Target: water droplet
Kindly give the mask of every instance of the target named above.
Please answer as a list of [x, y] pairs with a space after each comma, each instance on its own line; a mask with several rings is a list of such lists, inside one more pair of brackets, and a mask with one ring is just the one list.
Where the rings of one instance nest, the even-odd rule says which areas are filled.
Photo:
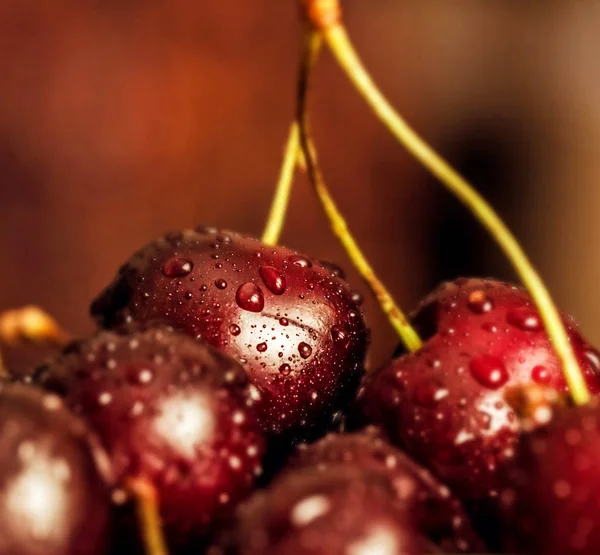
[[483, 290], [477, 290], [470, 293], [468, 299], [467, 305], [470, 310], [474, 313], [478, 314], [482, 314], [490, 312], [494, 307], [493, 301]]
[[289, 261], [293, 263], [296, 266], [303, 268], [308, 268], [312, 267], [312, 262], [305, 257], [300, 255], [293, 255], [289, 257]]
[[229, 327], [229, 331], [231, 335], [236, 336], [238, 336], [241, 332], [241, 330], [239, 326], [235, 324], [231, 324]]
[[358, 292], [355, 291], [351, 293], [351, 299], [356, 305], [360, 306], [363, 304], [364, 300], [362, 295]]
[[162, 267], [162, 272], [166, 277], [171, 278], [184, 277], [190, 274], [193, 268], [193, 264], [190, 260], [180, 257], [172, 257], [165, 262]]
[[312, 353], [312, 347], [306, 343], [305, 342], [301, 342], [298, 346], [298, 351], [300, 355], [303, 359], [306, 359], [310, 357]]
[[330, 272], [331, 276], [335, 277], [339, 277], [345, 280], [346, 276], [344, 270], [339, 266], [333, 262], [322, 260], [320, 263], [322, 267], [326, 270]]
[[112, 401], [112, 394], [108, 392], [102, 392], [98, 397], [98, 404], [102, 406], [105, 406], [109, 405]]
[[587, 360], [590, 364], [592, 370], [596, 376], [600, 376], [600, 353], [596, 349], [592, 347], [587, 347], [583, 353], [583, 355]]
[[482, 385], [491, 389], [497, 389], [505, 385], [509, 378], [508, 373], [504, 364], [499, 358], [488, 355], [480, 355], [472, 360], [470, 364], [470, 370], [473, 377]]
[[[448, 393], [447, 390], [443, 390], [434, 382], [427, 380], [422, 380], [415, 387], [414, 393], [415, 401], [420, 405], [427, 407], [432, 407], [436, 405], [440, 399]], [[438, 391], [445, 391], [445, 395], [440, 398], [437, 394]]]
[[333, 341], [335, 345], [341, 348], [346, 348], [350, 341], [350, 337], [347, 331], [343, 327], [338, 325], [334, 325], [331, 329], [331, 333]]
[[227, 244], [232, 242], [232, 240], [230, 236], [223, 233], [219, 233], [216, 237], [217, 241]]
[[542, 323], [540, 318], [536, 311], [528, 307], [520, 307], [510, 310], [507, 314], [507, 321], [514, 326], [526, 331], [539, 331], [542, 327]]
[[257, 345], [256, 348], [261, 353], [266, 351], [268, 347], [266, 342], [262, 342]]
[[289, 322], [287, 318], [283, 317], [279, 320], [280, 325], [284, 326], [288, 326], [289, 324]]
[[532, 379], [536, 382], [542, 384], [546, 384], [550, 382], [550, 374], [547, 368], [541, 365], [538, 365], [533, 368], [531, 375]]
[[272, 266], [261, 266], [259, 269], [260, 276], [267, 287], [273, 294], [278, 295], [283, 294], [286, 288], [286, 282], [285, 278], [281, 272]]
[[279, 367], [279, 371], [282, 375], [287, 376], [291, 373], [291, 367], [289, 364], [285, 363]]
[[251, 282], [247, 282], [239, 287], [236, 293], [236, 303], [243, 309], [252, 312], [261, 312], [264, 307], [264, 297], [262, 291], [258, 286]]
[[489, 332], [494, 334], [498, 332], [498, 329], [496, 325], [490, 322], [487, 322], [481, 325], [482, 329]]
[[217, 288], [223, 290], [227, 287], [228, 284], [227, 283], [224, 279], [216, 279], [214, 283]]

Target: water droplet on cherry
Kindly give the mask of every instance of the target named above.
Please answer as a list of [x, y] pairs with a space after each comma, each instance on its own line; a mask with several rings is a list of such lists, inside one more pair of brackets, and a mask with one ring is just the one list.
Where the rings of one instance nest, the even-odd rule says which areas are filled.
[[291, 367], [289, 364], [285, 363], [281, 365], [278, 370], [282, 375], [287, 376], [291, 373]]
[[289, 261], [293, 263], [295, 265], [302, 268], [308, 268], [312, 267], [312, 262], [305, 257], [304, 257], [300, 255], [293, 255], [289, 257]]
[[193, 268], [193, 262], [187, 259], [180, 257], [172, 257], [164, 263], [162, 268], [162, 272], [165, 277], [171, 278], [184, 277], [190, 274]]
[[286, 286], [286, 282], [285, 278], [281, 272], [272, 266], [261, 266], [259, 269], [260, 276], [270, 292], [276, 295], [280, 295], [284, 293]]
[[310, 357], [312, 353], [312, 347], [308, 344], [304, 342], [301, 342], [298, 346], [298, 351], [300, 355], [303, 359], [306, 359]]
[[477, 290], [470, 293], [468, 299], [467, 305], [471, 312], [478, 314], [482, 314], [490, 312], [494, 308], [494, 304], [492, 299], [482, 290]]
[[536, 382], [536, 383], [545, 384], [549, 383], [551, 378], [550, 373], [546, 367], [541, 365], [539, 365], [534, 367], [531, 374], [532, 380]]
[[504, 364], [499, 358], [488, 355], [480, 355], [472, 360], [470, 364], [470, 370], [473, 377], [482, 385], [490, 389], [497, 389], [505, 385], [509, 378], [508, 373]]
[[220, 278], [215, 280], [215, 285], [218, 289], [223, 290], [227, 287], [228, 284], [227, 283], [225, 280]]
[[268, 347], [266, 342], [260, 342], [256, 347], [257, 351], [261, 352], [261, 353], [266, 351]]
[[512, 325], [526, 331], [539, 331], [542, 327], [542, 322], [537, 312], [530, 308], [526, 307], [520, 307], [510, 310], [507, 314], [507, 321]]
[[243, 309], [252, 312], [261, 312], [264, 307], [264, 297], [262, 291], [258, 286], [251, 282], [247, 282], [239, 287], [236, 293], [236, 303]]
[[335, 345], [341, 348], [345, 348], [349, 345], [350, 337], [348, 333], [342, 326], [336, 325], [331, 328], [331, 333], [333, 341]]
[[236, 336], [238, 336], [241, 332], [241, 330], [239, 326], [235, 324], [231, 324], [229, 327], [229, 331], [231, 335]]

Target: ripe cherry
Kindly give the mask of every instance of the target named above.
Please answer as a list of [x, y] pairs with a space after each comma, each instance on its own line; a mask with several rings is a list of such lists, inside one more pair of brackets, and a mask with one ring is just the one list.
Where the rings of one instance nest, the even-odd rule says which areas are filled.
[[565, 409], [555, 409], [552, 420], [547, 424], [521, 436], [514, 459], [505, 472], [505, 487], [501, 494], [501, 501], [506, 527], [503, 535], [507, 552], [528, 553], [593, 555], [600, 553], [600, 515], [599, 511], [600, 485], [600, 408], [595, 400], [589, 405]]
[[[486, 511], [496, 511], [498, 491], [502, 484], [497, 467], [512, 457], [521, 424], [503, 396], [513, 387], [538, 381], [562, 391], [566, 389], [560, 363], [540, 322], [539, 316], [528, 295], [518, 288], [494, 280], [465, 279], [441, 287], [422, 303], [414, 318], [426, 342], [419, 351], [393, 360], [367, 377], [359, 395], [359, 403], [367, 420], [382, 426], [388, 435], [447, 484], [476, 513], [479, 526], [489, 539], [496, 531], [486, 529], [494, 521]], [[572, 321], [565, 317], [569, 335], [591, 391], [596, 394], [599, 390], [598, 353], [585, 342]]]
[[266, 246], [255, 239], [229, 232], [203, 227], [195, 230], [169, 234], [146, 247], [131, 258], [121, 269], [115, 280], [92, 305], [92, 313], [102, 326], [109, 327], [131, 321], [165, 320], [171, 325], [205, 341], [240, 361], [253, 382], [261, 392], [262, 400], [258, 408], [260, 420], [267, 431], [277, 434], [291, 430], [291, 435], [312, 436], [321, 434], [336, 413], [346, 406], [356, 391], [362, 372], [367, 340], [367, 333], [360, 308], [336, 267], [312, 260], [286, 248]]
[[481, 541], [470, 527], [469, 519], [457, 499], [452, 496], [448, 488], [440, 484], [430, 473], [384, 439], [380, 431], [373, 427], [368, 427], [359, 432], [348, 434], [330, 434], [313, 445], [301, 444], [286, 468], [316, 468], [320, 471], [328, 471], [343, 467], [356, 468], [366, 472], [378, 474], [388, 481], [403, 509], [412, 515], [416, 526], [420, 533], [447, 552], [482, 552], [484, 547]]
[[209, 554], [248, 555], [369, 555], [373, 554], [386, 555], [436, 553], [437, 549], [418, 535], [413, 526], [411, 516], [397, 499], [386, 480], [376, 473], [367, 473], [348, 467], [335, 467], [327, 471], [319, 472], [309, 468], [292, 470], [276, 478], [267, 490], [259, 491], [245, 504], [241, 506], [232, 529], [222, 537], [218, 547], [209, 550]]
[[109, 536], [110, 492], [110, 474], [108, 458], [96, 439], [91, 435], [84, 422], [67, 411], [59, 397], [19, 384], [12, 385], [2, 384], [0, 391], [0, 555], [102, 555], [106, 552]]
[[45, 388], [63, 396], [67, 405], [85, 418], [100, 437], [111, 459], [117, 480], [124, 486], [129, 478], [143, 479], [157, 490], [165, 530], [172, 546], [178, 546], [204, 534], [218, 519], [227, 515], [238, 500], [250, 490], [260, 469], [263, 446], [262, 434], [251, 407], [256, 397], [256, 389], [248, 383], [244, 371], [235, 361], [211, 348], [169, 328], [162, 327], [121, 334], [106, 331], [72, 345], [51, 364], [40, 370], [37, 381]]

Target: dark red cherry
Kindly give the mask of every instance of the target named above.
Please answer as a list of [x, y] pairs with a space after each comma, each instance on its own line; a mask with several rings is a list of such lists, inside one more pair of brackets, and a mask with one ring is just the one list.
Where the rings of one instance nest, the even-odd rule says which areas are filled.
[[238, 500], [250, 490], [261, 467], [263, 437], [252, 409], [257, 393], [238, 363], [210, 347], [165, 327], [138, 331], [121, 335], [113, 332], [103, 332], [72, 345], [51, 364], [40, 370], [37, 381], [40, 385], [63, 396], [69, 407], [86, 418], [103, 442], [110, 456], [117, 479], [122, 485], [129, 476], [145, 479], [157, 489], [164, 526], [173, 546], [178, 546], [207, 531], [216, 520], [227, 515]]
[[109, 539], [110, 485], [109, 463], [105, 453], [82, 421], [65, 409], [59, 397], [22, 385], [0, 385], [0, 555], [105, 555]]
[[463, 508], [447, 487], [440, 484], [430, 473], [384, 439], [380, 431], [373, 427], [368, 427], [359, 432], [348, 434], [330, 434], [312, 445], [302, 444], [285, 469], [308, 468], [315, 468], [321, 471], [330, 471], [340, 467], [350, 467], [377, 474], [386, 479], [390, 484], [404, 510], [413, 515], [416, 527], [421, 534], [446, 551], [452, 553], [484, 551], [484, 545], [470, 527], [469, 520]]
[[[505, 393], [515, 387], [537, 382], [546, 384], [560, 391], [566, 391], [561, 365], [544, 330], [535, 323], [539, 317], [530, 299], [521, 289], [496, 281], [470, 279], [443, 286], [425, 300], [413, 318], [426, 341], [419, 351], [393, 360], [366, 378], [359, 394], [359, 403], [367, 421], [379, 424], [390, 437], [442, 480], [473, 510], [474, 520], [488, 537], [495, 532], [483, 530], [496, 521], [487, 511], [497, 511], [497, 496], [502, 483], [498, 473], [498, 466], [513, 456], [515, 443], [520, 432], [520, 422], [505, 399]], [[600, 388], [597, 367], [591, 355], [597, 353], [585, 341], [572, 321], [565, 317], [570, 337], [591, 391], [596, 395]]]
[[503, 536], [508, 553], [538, 553], [546, 555], [561, 555], [565, 554], [594, 555], [600, 552], [600, 409], [595, 401], [587, 406], [565, 409], [556, 409], [550, 423], [521, 436], [513, 462], [505, 470], [505, 486], [500, 497], [506, 525]]
[[408, 555], [437, 552], [436, 548], [428, 546], [426, 540], [419, 537], [412, 523], [412, 518], [390, 489], [388, 482], [377, 473], [367, 473], [347, 467], [335, 467], [328, 471], [319, 472], [312, 469], [297, 469], [280, 475], [266, 490], [256, 493], [248, 502], [241, 506], [232, 529], [224, 535], [218, 547], [209, 550], [209, 555], [225, 554], [237, 555]]
[[328, 263], [319, 263], [286, 248], [267, 246], [252, 238], [211, 228], [200, 228], [161, 238], [133, 256], [121, 269], [115, 280], [92, 305], [92, 313], [102, 326], [109, 327], [132, 321], [144, 322], [162, 320], [196, 338], [200, 338], [240, 361], [263, 398], [258, 408], [260, 420], [267, 431], [277, 434], [288, 431], [291, 436], [314, 437], [328, 428], [333, 415], [346, 406], [356, 391], [362, 372], [367, 340], [367, 333], [360, 308], [337, 267]]

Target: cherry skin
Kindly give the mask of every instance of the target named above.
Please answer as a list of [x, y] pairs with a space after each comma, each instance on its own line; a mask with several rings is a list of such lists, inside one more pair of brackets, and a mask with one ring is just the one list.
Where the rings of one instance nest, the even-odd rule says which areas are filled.
[[206, 533], [216, 520], [227, 516], [236, 502], [249, 492], [260, 469], [263, 446], [262, 432], [251, 408], [257, 393], [238, 363], [210, 347], [169, 328], [151, 328], [124, 334], [105, 331], [70, 346], [53, 363], [41, 369], [36, 379], [41, 386], [63, 396], [68, 406], [87, 419], [107, 449], [118, 482], [125, 487], [128, 478], [143, 479], [157, 490], [165, 530], [171, 546], [178, 549]]
[[109, 539], [110, 489], [110, 471], [108, 459], [96, 438], [92, 436], [83, 421], [67, 411], [59, 397], [19, 384], [3, 384], [0, 389], [0, 555], [105, 555]]
[[308, 468], [298, 469], [279, 475], [267, 490], [256, 492], [249, 501], [241, 506], [232, 529], [225, 533], [218, 545], [208, 551], [209, 555], [342, 555], [399, 555], [414, 555], [424, 553], [438, 553], [437, 548], [420, 537], [413, 526], [411, 516], [400, 503], [384, 478], [374, 473], [367, 473], [347, 467], [334, 467], [328, 471], [318, 472]]
[[415, 462], [403, 452], [386, 441], [379, 430], [373, 427], [368, 427], [359, 432], [348, 434], [329, 434], [319, 441], [310, 445], [305, 444], [299, 445], [295, 455], [289, 462], [286, 469], [313, 468], [327, 472], [335, 468], [350, 467], [379, 475], [388, 481], [402, 507], [413, 516], [416, 526], [420, 533], [444, 550], [451, 553], [468, 552], [481, 552], [485, 549], [481, 541], [471, 528], [468, 517], [457, 499], [452, 496], [448, 488], [442, 485], [426, 470]]
[[554, 411], [554, 415], [550, 423], [521, 436], [513, 462], [505, 470], [505, 487], [501, 494], [501, 501], [506, 527], [504, 534], [507, 553], [526, 553], [594, 555], [600, 552], [600, 513], [598, 509], [600, 496], [600, 407], [595, 399], [590, 405]]
[[125, 264], [114, 281], [92, 304], [92, 314], [102, 326], [109, 327], [132, 321], [144, 322], [162, 320], [194, 337], [199, 338], [240, 361], [253, 382], [261, 392], [262, 401], [257, 409], [264, 429], [270, 433], [314, 437], [322, 434], [333, 417], [351, 401], [361, 378], [367, 341], [367, 333], [360, 308], [337, 266], [317, 262], [286, 248], [266, 246], [255, 239], [231, 232], [202, 227], [195, 230], [169, 234], [148, 245]]
[[[359, 393], [359, 405], [366, 420], [380, 425], [391, 439], [431, 470], [461, 498], [473, 512], [475, 521], [488, 541], [497, 541], [493, 514], [497, 511], [497, 498], [502, 482], [498, 472], [498, 466], [512, 457], [520, 429], [520, 422], [504, 397], [512, 388], [538, 382], [562, 391], [567, 390], [560, 363], [542, 326], [533, 303], [523, 291], [508, 284], [490, 280], [460, 280], [455, 283], [443, 286], [423, 303], [413, 318], [426, 341], [420, 350], [393, 360], [367, 377]], [[598, 353], [587, 344], [572, 321], [565, 317], [572, 343], [592, 394], [599, 392]]]

